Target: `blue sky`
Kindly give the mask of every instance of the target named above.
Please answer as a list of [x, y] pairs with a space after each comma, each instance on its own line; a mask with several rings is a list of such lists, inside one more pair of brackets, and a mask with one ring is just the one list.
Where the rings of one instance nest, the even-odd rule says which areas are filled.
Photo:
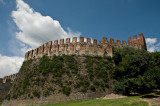
[[[160, 51], [160, 0], [23, 0], [0, 0], [0, 46], [0, 77], [10, 74], [18, 72], [19, 68], [23, 62], [24, 54], [27, 50], [38, 47], [40, 45], [50, 40], [54, 40], [68, 37], [79, 36], [89, 37], [100, 40], [105, 36], [109, 38], [113, 38], [127, 41], [128, 37], [141, 33], [143, 33], [146, 39], [148, 51]], [[19, 60], [19, 62], [16, 61]]]

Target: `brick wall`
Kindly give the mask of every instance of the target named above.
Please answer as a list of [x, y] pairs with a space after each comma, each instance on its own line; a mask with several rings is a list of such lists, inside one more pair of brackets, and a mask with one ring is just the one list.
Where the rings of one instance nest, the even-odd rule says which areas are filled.
[[10, 80], [11, 82], [11, 84], [14, 80], [18, 75], [19, 74], [11, 74], [13, 75], [5, 76], [2, 81], [4, 83], [6, 83], [7, 80]]
[[129, 46], [141, 49], [147, 50], [145, 39], [142, 33], [138, 35], [139, 36], [139, 40], [137, 37], [138, 36], [136, 35], [133, 36], [133, 41], [130, 36], [128, 39], [128, 44]]
[[84, 38], [85, 37], [80, 37], [79, 40], [79, 42], [77, 42], [77, 37], [73, 37], [72, 41], [71, 42], [70, 38], [66, 38], [65, 42], [64, 44], [64, 39], [60, 39], [60, 41], [56, 40], [54, 42], [52, 46], [52, 41], [50, 41], [35, 49], [27, 52], [25, 55], [25, 61], [31, 59], [41, 58], [44, 54], [45, 55], [49, 56], [58, 55], [56, 56], [61, 55], [63, 54], [68, 55], [76, 54], [74, 55], [89, 55], [93, 56], [97, 55], [100, 56], [107, 55], [112, 57], [113, 56], [113, 52], [112, 47], [116, 47], [120, 48], [127, 47], [132, 47], [134, 48], [147, 50], [146, 45], [145, 39], [143, 35], [144, 34], [139, 34], [139, 38], [138, 40], [137, 35], [133, 36], [133, 41], [130, 36], [128, 39], [128, 46], [126, 42], [126, 41], [123, 40], [121, 44], [121, 41], [118, 39], [116, 39], [116, 43], [113, 38], [110, 38], [108, 42], [107, 37], [103, 37], [102, 40], [99, 41], [99, 44], [97, 44], [97, 40], [95, 39], [93, 39], [93, 43], [91, 42], [91, 38], [87, 38], [87, 40], [85, 43]]

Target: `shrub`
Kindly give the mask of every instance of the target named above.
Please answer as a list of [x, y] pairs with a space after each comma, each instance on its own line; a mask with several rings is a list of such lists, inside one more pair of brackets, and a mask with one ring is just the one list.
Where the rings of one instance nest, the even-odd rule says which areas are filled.
[[69, 87], [63, 87], [62, 90], [63, 94], [66, 94], [64, 95], [69, 96], [71, 91], [71, 88]]
[[50, 94], [49, 90], [44, 91], [44, 94], [42, 94], [46, 97], [50, 95], [51, 93]]
[[96, 88], [92, 85], [91, 84], [90, 89], [91, 91], [95, 92], [96, 90]]
[[40, 98], [40, 92], [36, 91], [33, 92], [34, 97]]
[[54, 87], [50, 87], [46, 89], [48, 89], [48, 91], [54, 92], [56, 90], [52, 88]]
[[113, 91], [115, 92], [113, 93], [119, 94], [128, 95], [132, 92], [129, 85], [126, 83], [128, 82], [122, 81], [120, 82], [115, 83]]
[[11, 96], [12, 95], [8, 94], [5, 96], [5, 99], [10, 100]]
[[14, 94], [12, 97], [13, 99], [17, 99], [18, 95]]
[[81, 84], [77, 82], [74, 86], [74, 88], [80, 88], [81, 86]]
[[99, 87], [100, 83], [98, 81], [94, 81], [93, 84], [97, 87]]
[[86, 93], [88, 89], [86, 88], [82, 88], [81, 91], [82, 93]]

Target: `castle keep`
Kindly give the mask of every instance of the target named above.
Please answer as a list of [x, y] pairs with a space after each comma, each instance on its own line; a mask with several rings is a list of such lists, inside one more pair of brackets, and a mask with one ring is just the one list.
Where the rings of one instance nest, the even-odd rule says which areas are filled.
[[142, 33], [140, 34], [139, 35], [139, 39], [137, 39], [137, 35], [133, 36], [133, 41], [130, 36], [128, 39], [128, 43], [127, 45], [126, 41], [122, 40], [122, 44], [121, 45], [121, 41], [117, 39], [116, 42], [115, 42], [113, 38], [110, 38], [108, 42], [107, 37], [103, 37], [102, 41], [100, 40], [98, 45], [96, 39], [93, 39], [93, 43], [91, 43], [91, 38], [87, 38], [87, 40], [88, 41], [84, 42], [84, 37], [80, 37], [79, 42], [77, 42], [77, 37], [73, 37], [71, 43], [70, 38], [66, 38], [66, 40], [64, 43], [64, 39], [60, 39], [60, 41], [58, 44], [58, 40], [55, 40], [53, 45], [52, 46], [52, 41], [50, 41], [44, 44], [36, 49], [29, 51], [25, 54], [25, 61], [30, 59], [34, 59], [42, 57], [43, 55], [50, 56], [56, 55], [56, 56], [64, 54], [67, 55], [73, 55], [71, 54], [80, 55], [89, 55], [93, 56], [97, 55], [100, 56], [107, 55], [112, 57], [113, 56], [113, 52], [112, 47], [116, 47], [120, 48], [127, 47], [132, 47], [134, 48], [147, 50], [146, 46], [145, 39]]

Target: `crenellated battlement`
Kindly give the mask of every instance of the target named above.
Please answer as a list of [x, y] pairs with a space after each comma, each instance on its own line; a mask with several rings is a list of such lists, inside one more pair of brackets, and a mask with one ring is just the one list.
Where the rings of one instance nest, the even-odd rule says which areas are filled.
[[8, 76], [2, 77], [4, 78], [0, 80], [0, 82], [5, 83], [12, 83], [17, 76], [19, 75], [17, 74], [13, 74]]
[[[6, 95], [9, 91], [12, 85], [12, 82], [14, 82], [10, 79], [6, 77], [4, 78], [0, 78], [0, 102], [2, 102], [5, 98]], [[5, 80], [5, 78], [6, 78], [6, 79]], [[5, 81], [5, 82], [4, 83], [4, 81]]]
[[145, 39], [143, 35], [143, 33], [142, 33], [138, 35], [139, 37], [139, 38], [138, 40], [137, 35], [134, 35], [133, 37], [133, 41], [130, 36], [128, 39], [128, 44], [129, 46], [138, 48], [142, 49], [147, 50]]
[[73, 37], [71, 42], [70, 38], [66, 38], [65, 42], [64, 39], [56, 40], [55, 40], [52, 45], [52, 41], [50, 41], [35, 49], [27, 52], [25, 55], [25, 61], [31, 59], [41, 58], [44, 54], [45, 55], [49, 56], [58, 55], [56, 56], [61, 55], [63, 54], [68, 55], [76, 54], [74, 55], [89, 55], [93, 56], [97, 55], [100, 56], [107, 55], [112, 57], [113, 56], [113, 52], [112, 47], [116, 47], [120, 48], [125, 47], [131, 47], [139, 49], [143, 49], [146, 50], [146, 46], [145, 39], [143, 35], [144, 34], [139, 34], [139, 39], [137, 39], [137, 35], [133, 36], [133, 41], [130, 36], [128, 39], [128, 43], [127, 45], [126, 41], [122, 40], [122, 44], [121, 41], [118, 39], [116, 39], [116, 43], [113, 38], [110, 38], [108, 42], [107, 37], [103, 37], [103, 39], [98, 41], [100, 42], [97, 45], [97, 40], [95, 39], [93, 39], [93, 43], [91, 42], [91, 38], [87, 38], [85, 43], [84, 38], [85, 37], [80, 37], [78, 42], [77, 39], [78, 39], [77, 37]]

